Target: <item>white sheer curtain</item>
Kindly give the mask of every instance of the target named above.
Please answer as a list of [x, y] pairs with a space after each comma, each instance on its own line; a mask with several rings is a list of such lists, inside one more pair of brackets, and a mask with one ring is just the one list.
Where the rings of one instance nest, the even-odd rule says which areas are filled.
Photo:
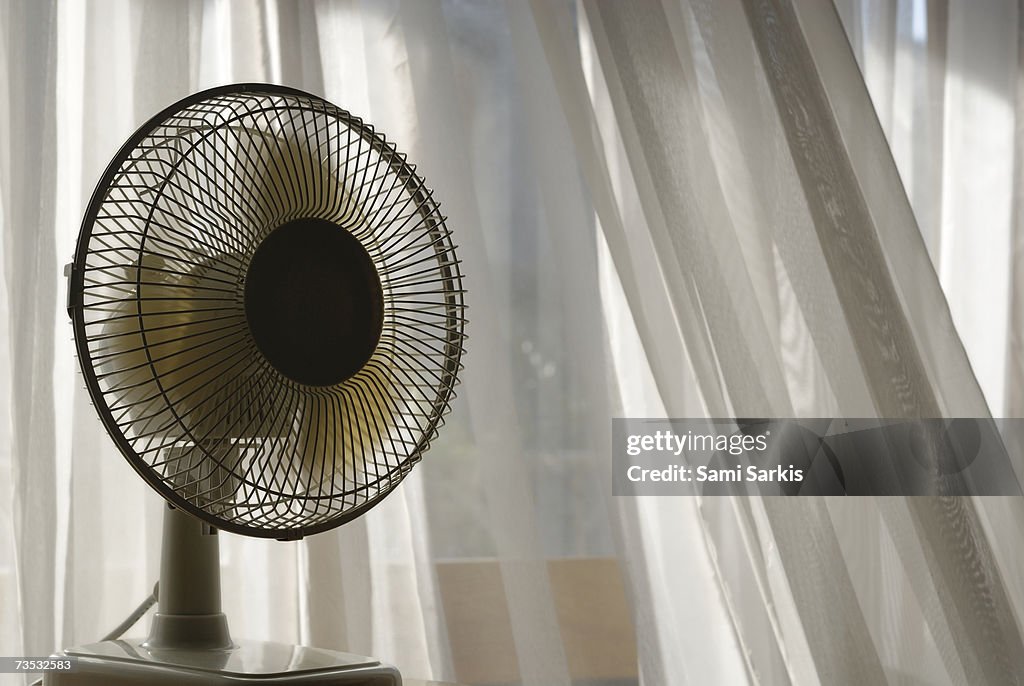
[[609, 439], [611, 416], [981, 416], [1021, 412], [1020, 270], [1019, 8], [1009, 0], [844, 0], [835, 7], [819, 0], [469, 1], [114, 0], [79, 2], [0, 0], [0, 380], [0, 484], [0, 594], [0, 654], [29, 655], [97, 639], [146, 595], [157, 575], [160, 501], [135, 475], [103, 433], [78, 379], [63, 302], [62, 265], [71, 255], [83, 208], [105, 163], [131, 131], [160, 107], [197, 89], [237, 81], [274, 81], [316, 92], [372, 122], [413, 159], [442, 202], [466, 266], [471, 323], [466, 369], [456, 409], [428, 457], [396, 494], [357, 522], [294, 544], [222, 536], [225, 605], [235, 634], [375, 654], [415, 677], [459, 678], [436, 564], [452, 558], [496, 559], [512, 638], [511, 681], [536, 686], [571, 684], [580, 664], [602, 657], [572, 648], [575, 629], [559, 619], [549, 558], [615, 556], [628, 583], [642, 684], [1009, 684], [1024, 671], [1021, 504], [1015, 500], [611, 498]]
[[[901, 143], [919, 157], [947, 153], [948, 194], [916, 193], [917, 204], [939, 203], [950, 277], [940, 268], [953, 307], [951, 315], [840, 22], [830, 4], [813, 2], [692, 2], [633, 5], [586, 3], [590, 40], [600, 68], [593, 70], [594, 120], [584, 104], [575, 108], [580, 146], [598, 125], [620, 206], [640, 208], [634, 219], [653, 240], [608, 250], [654, 372], [648, 394], [675, 383], [670, 366], [657, 369], [656, 348], [674, 339], [649, 333], [633, 302], [650, 291], [628, 273], [637, 264], [661, 265], [673, 312], [708, 414], [835, 416], [981, 416], [1003, 407], [1005, 357], [1009, 291], [1005, 276], [1013, 211], [1010, 192], [1016, 140], [1004, 123], [1018, 62], [1016, 4], [964, 3], [947, 8], [958, 19], [941, 25], [951, 43], [993, 42], [961, 60], [984, 64], [985, 76], [969, 83], [961, 62], [947, 63], [938, 77], [961, 88], [942, 103], [949, 122], [939, 152], [923, 126]], [[635, 503], [638, 528], [655, 542], [628, 538], [639, 550], [626, 559], [645, 559], [631, 586], [644, 589], [659, 613], [648, 619], [649, 655], [657, 683], [717, 682], [726, 683], [1012, 683], [1020, 672], [1017, 501], [908, 499], [705, 501], [699, 504]], [[711, 599], [700, 616], [722, 618], [722, 633], [692, 629], [692, 595], [680, 596], [675, 575], [688, 565]], [[922, 11], [921, 3], [856, 3], [843, 9], [864, 23], [869, 45], [886, 39], [877, 16]], [[880, 80], [901, 97], [908, 97], [869, 50], [863, 54], [868, 82]], [[978, 385], [953, 324], [973, 328], [965, 340], [982, 386]], [[975, 186], [977, 173], [1002, 175], [983, 193]], [[981, 78], [994, 78], [997, 89], [976, 103]], [[664, 522], [698, 520], [691, 538]], [[889, 35], [890, 44], [912, 51], [911, 34]], [[600, 215], [610, 247], [620, 227]], [[686, 414], [685, 405], [664, 402], [669, 416]], [[676, 638], [666, 640], [666, 617], [676, 618]], [[917, 57], [919, 70], [930, 64], [927, 52]], [[977, 307], [996, 323], [981, 325]], [[987, 140], [982, 151], [969, 144], [972, 138]], [[642, 394], [634, 378], [621, 383]]]

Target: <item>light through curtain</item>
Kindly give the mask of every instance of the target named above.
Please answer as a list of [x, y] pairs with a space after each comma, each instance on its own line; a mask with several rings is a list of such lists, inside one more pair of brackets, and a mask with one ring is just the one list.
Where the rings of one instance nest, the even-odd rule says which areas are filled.
[[368, 653], [393, 662], [411, 677], [459, 678], [437, 570], [446, 559], [495, 559], [512, 637], [511, 670], [499, 679], [534, 686], [579, 683], [577, 669], [602, 657], [572, 648], [576, 635], [559, 620], [547, 560], [560, 557], [615, 557], [623, 571], [636, 632], [639, 680], [645, 684], [1011, 684], [1024, 656], [1017, 616], [1024, 607], [1024, 574], [1014, 548], [1022, 540], [1020, 503], [1006, 499], [623, 499], [610, 496], [611, 416], [973, 416], [1020, 411], [1018, 260], [995, 264], [1016, 245], [1018, 11], [1011, 1], [842, 0], [838, 9], [817, 0], [472, 1], [372, 0], [131, 0], [75, 2], [0, 0], [0, 378], [5, 380], [0, 438], [0, 490], [0, 653], [29, 654], [96, 639], [146, 595], [158, 569], [160, 500], [135, 476], [104, 434], [77, 379], [60, 275], [94, 181], [118, 145], [151, 113], [194, 90], [235, 81], [273, 81], [315, 92], [374, 123], [414, 159], [442, 202], [465, 262], [470, 322], [466, 372], [455, 411], [429, 455], [395, 495], [352, 525], [293, 544], [222, 537], [225, 607], [236, 634]]
[[[613, 3], [586, 3], [592, 49], [600, 66], [591, 78], [598, 105], [592, 118], [585, 105], [574, 104], [579, 146], [587, 146], [594, 126], [602, 127], [602, 144], [620, 167], [610, 166], [620, 204], [638, 206], [653, 241], [630, 254], [609, 250], [627, 299], [642, 297], [629, 261], [653, 263], [684, 279], [669, 294], [693, 372], [710, 416], [987, 416], [986, 401], [960, 344], [946, 302], [836, 12], [824, 2], [699, 2], [624, 6]], [[657, 603], [685, 623], [692, 610], [671, 582], [684, 554], [708, 546], [721, 608], [741, 659], [722, 661], [720, 637], [651, 645], [659, 684], [713, 673], [719, 682], [816, 683], [1013, 683], [1020, 671], [1017, 501], [1007, 499], [855, 499], [705, 501], [699, 506], [702, 529], [693, 540], [658, 533], [669, 505], [638, 503], [633, 517], [677, 557], [642, 576]], [[994, 270], [994, 280], [945, 279], [952, 301], [985, 303], [1010, 297], [998, 274], [1010, 245], [997, 225], [968, 253], [952, 251], [964, 270]], [[959, 3], [949, 35], [1004, 21], [986, 64], [995, 79], [1017, 69], [1016, 10], [1011, 3]], [[995, 204], [1003, 227], [1010, 217], [1003, 176], [990, 195], [979, 195], [970, 176], [966, 187], [942, 198], [943, 208], [966, 202]], [[637, 335], [653, 367], [659, 363], [651, 352], [670, 340], [644, 332], [649, 325], [632, 306]], [[665, 397], [673, 369], [655, 367], [647, 392]], [[1007, 311], [994, 307], [994, 326], [974, 330], [977, 340], [1005, 332]], [[958, 91], [951, 117], [986, 115]], [[943, 218], [945, 231], [972, 231], [961, 223], [974, 216], [955, 211]], [[991, 361], [967, 339], [972, 364], [985, 370]], [[598, 208], [609, 244], [619, 240], [617, 219], [606, 220]], [[1006, 131], [980, 133], [1005, 144], [995, 169], [1005, 169]], [[990, 402], [1001, 408], [1002, 386], [989, 384]], [[662, 639], [664, 623], [653, 617], [651, 635]], [[947, 145], [961, 145], [957, 129], [946, 133]], [[864, 17], [883, 9], [856, 5]], [[682, 414], [666, 401], [668, 416]]]

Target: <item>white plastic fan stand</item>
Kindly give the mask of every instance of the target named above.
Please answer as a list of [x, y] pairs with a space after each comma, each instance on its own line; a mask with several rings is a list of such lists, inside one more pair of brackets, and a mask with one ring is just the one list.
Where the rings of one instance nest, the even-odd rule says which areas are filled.
[[76, 658], [75, 665], [69, 672], [48, 672], [44, 678], [45, 686], [170, 686], [260, 684], [307, 684], [349, 686], [402, 686], [399, 671], [372, 658], [302, 646], [265, 642], [231, 640], [225, 615], [221, 612], [218, 531], [196, 518], [168, 505], [164, 517], [158, 608], [148, 639], [106, 641], [64, 650], [64, 655]]

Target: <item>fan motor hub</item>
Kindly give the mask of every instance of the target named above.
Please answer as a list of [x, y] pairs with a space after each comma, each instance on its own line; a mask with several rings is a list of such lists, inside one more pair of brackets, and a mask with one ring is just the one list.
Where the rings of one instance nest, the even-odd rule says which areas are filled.
[[379, 342], [383, 327], [383, 292], [381, 282], [370, 255], [360, 242], [341, 225], [323, 219], [304, 218], [288, 222], [273, 230], [255, 250], [245, 277], [245, 312], [253, 339], [270, 364], [286, 377], [303, 384], [320, 387], [338, 384], [355, 375], [371, 358]]

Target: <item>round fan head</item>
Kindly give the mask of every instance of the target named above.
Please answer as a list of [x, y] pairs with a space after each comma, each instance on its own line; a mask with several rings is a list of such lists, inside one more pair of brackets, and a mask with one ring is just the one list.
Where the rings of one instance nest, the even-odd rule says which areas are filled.
[[152, 118], [129, 139], [104, 172], [85, 215], [70, 276], [69, 305], [81, 367], [92, 399], [110, 435], [136, 470], [170, 502], [228, 531], [262, 537], [295, 538], [338, 526], [370, 509], [401, 482], [434, 439], [453, 395], [463, 349], [464, 309], [461, 273], [450, 233], [430, 191], [403, 155], [367, 123], [312, 94], [267, 84], [242, 84], [205, 91], [182, 100]]

